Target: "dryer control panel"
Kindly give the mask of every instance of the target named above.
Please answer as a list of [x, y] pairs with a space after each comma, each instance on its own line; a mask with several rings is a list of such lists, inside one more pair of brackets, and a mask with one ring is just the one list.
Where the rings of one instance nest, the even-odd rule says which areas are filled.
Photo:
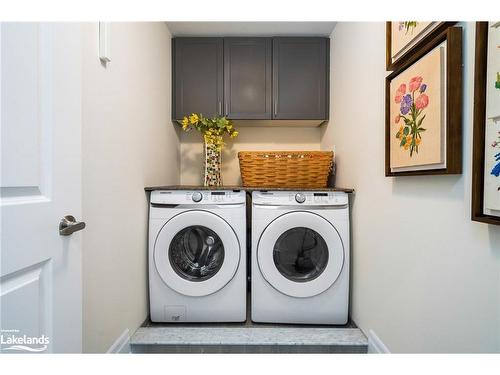
[[344, 206], [348, 204], [348, 196], [346, 192], [328, 191], [254, 191], [252, 197], [252, 203], [260, 205], [289, 206]]
[[224, 204], [235, 204], [244, 203], [246, 200], [246, 195], [245, 191], [239, 190], [156, 190], [151, 192], [150, 202], [153, 204], [174, 205], [181, 205], [191, 204], [195, 205], [204, 204], [215, 204], [219, 205]]

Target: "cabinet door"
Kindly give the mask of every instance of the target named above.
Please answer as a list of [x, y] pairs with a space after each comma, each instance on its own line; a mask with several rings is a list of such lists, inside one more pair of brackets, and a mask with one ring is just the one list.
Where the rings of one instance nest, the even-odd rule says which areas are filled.
[[201, 113], [205, 116], [210, 117], [222, 114], [223, 86], [223, 38], [174, 38], [173, 43], [174, 62], [173, 73], [174, 94], [173, 99], [173, 119], [179, 119], [191, 113]]
[[312, 37], [285, 37], [273, 39], [273, 98], [274, 102], [273, 119], [327, 119], [328, 114], [329, 66], [329, 39]]
[[225, 105], [224, 112], [230, 119], [271, 119], [271, 98], [272, 94], [271, 85], [272, 55], [271, 56], [272, 38], [224, 38], [224, 91]]

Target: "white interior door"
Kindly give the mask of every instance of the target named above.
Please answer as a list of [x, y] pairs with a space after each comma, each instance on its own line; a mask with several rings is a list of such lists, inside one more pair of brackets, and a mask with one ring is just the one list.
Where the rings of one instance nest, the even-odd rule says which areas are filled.
[[64, 215], [72, 215], [81, 220], [81, 58], [80, 25], [74, 24], [0, 23], [1, 79], [1, 224], [0, 323], [1, 335], [0, 350], [5, 353], [14, 351], [81, 352], [82, 342], [81, 272], [81, 231], [65, 236], [59, 234], [59, 222]]

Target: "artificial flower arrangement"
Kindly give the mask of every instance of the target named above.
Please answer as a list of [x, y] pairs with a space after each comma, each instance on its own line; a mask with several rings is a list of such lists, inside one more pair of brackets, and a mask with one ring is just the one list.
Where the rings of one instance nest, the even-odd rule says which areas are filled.
[[192, 113], [190, 116], [185, 116], [182, 121], [182, 127], [184, 131], [188, 131], [193, 128], [203, 134], [205, 143], [208, 144], [215, 145], [220, 152], [224, 145], [223, 136], [227, 134], [232, 138], [235, 138], [239, 133], [234, 129], [232, 121], [227, 119], [224, 117], [219, 117], [209, 118], [205, 117], [201, 114]]
[[421, 133], [427, 131], [422, 125], [426, 116], [423, 112], [425, 108], [429, 105], [429, 97], [425, 92], [427, 88], [427, 84], [423, 83], [423, 79], [420, 75], [412, 78], [409, 82], [407, 92], [407, 85], [403, 82], [397, 90], [394, 99], [397, 104], [400, 104], [400, 111], [394, 120], [395, 124], [400, 124], [402, 119], [403, 122], [395, 136], [400, 142], [400, 146], [406, 150], [410, 149], [410, 158], [414, 152], [418, 153], [419, 147], [421, 143], [422, 139]]
[[225, 118], [217, 116], [213, 118], [209, 118], [205, 117], [201, 114], [192, 113], [192, 114], [183, 118], [182, 123], [182, 127], [184, 131], [188, 131], [194, 129], [202, 133], [204, 138], [205, 160], [204, 186], [222, 186], [222, 181], [221, 177], [222, 161], [221, 156], [223, 147], [225, 146], [224, 137], [227, 134], [230, 138], [234, 138], [238, 136], [238, 132], [234, 129], [232, 121]]

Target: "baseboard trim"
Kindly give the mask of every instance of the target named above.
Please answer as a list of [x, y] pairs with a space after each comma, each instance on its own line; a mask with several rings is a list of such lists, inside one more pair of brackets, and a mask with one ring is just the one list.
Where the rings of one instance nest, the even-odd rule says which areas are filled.
[[112, 354], [125, 353], [131, 353], [130, 344], [130, 333], [128, 328], [123, 331], [123, 332], [115, 341], [110, 347], [107, 352], [108, 353]]
[[390, 352], [388, 348], [375, 333], [373, 330], [369, 330], [368, 339], [368, 353], [371, 354], [390, 354]]

